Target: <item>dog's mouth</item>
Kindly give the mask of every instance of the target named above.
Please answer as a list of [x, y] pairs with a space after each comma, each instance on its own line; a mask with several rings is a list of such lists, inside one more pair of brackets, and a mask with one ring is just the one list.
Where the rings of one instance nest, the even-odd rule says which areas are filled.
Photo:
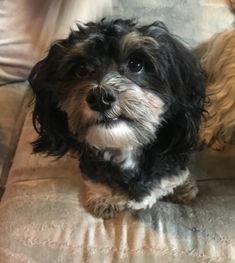
[[101, 120], [97, 121], [98, 126], [99, 125], [103, 125], [107, 127], [114, 126], [120, 123], [121, 122], [130, 122], [131, 120], [126, 117], [122, 115], [118, 116], [112, 117], [103, 116]]

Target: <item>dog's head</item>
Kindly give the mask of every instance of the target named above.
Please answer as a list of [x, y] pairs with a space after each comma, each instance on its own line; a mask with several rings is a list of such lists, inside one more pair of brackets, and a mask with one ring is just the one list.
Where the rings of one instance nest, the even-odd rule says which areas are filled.
[[35, 94], [35, 106], [33, 116], [33, 121], [39, 137], [34, 144], [34, 150], [60, 156], [73, 147], [77, 142], [101, 149], [113, 148], [120, 149], [127, 147], [137, 147], [150, 144], [158, 140], [166, 141], [161, 146], [168, 149], [188, 149], [195, 146], [198, 128], [202, 110], [204, 95], [203, 77], [194, 57], [168, 30], [162, 22], [156, 22], [147, 26], [138, 26], [130, 20], [121, 20], [109, 21], [103, 20], [98, 23], [90, 23], [83, 25], [78, 25], [78, 30], [72, 32], [67, 39], [57, 41], [51, 48], [46, 58], [38, 63], [32, 70], [29, 80]]

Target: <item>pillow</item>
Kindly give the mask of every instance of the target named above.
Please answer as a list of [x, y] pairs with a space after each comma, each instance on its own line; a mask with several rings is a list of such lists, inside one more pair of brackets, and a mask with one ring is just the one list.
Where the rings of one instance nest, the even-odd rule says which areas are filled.
[[104, 13], [108, 13], [111, 9], [111, 4], [112, 0], [100, 0], [98, 4], [92, 3], [92, 0], [45, 0], [41, 1], [23, 0], [1, 0], [0, 3], [0, 85], [7, 82], [18, 81], [27, 79], [32, 66], [44, 55], [52, 41], [60, 37], [66, 36], [74, 22], [77, 19], [86, 21], [101, 18]]

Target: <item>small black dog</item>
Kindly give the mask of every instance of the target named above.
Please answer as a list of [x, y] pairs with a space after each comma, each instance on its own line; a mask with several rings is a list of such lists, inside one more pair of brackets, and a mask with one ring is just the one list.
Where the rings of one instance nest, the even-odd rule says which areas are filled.
[[191, 155], [198, 147], [198, 131], [204, 103], [204, 78], [197, 61], [190, 51], [174, 36], [170, 33], [164, 24], [158, 21], [146, 26], [139, 26], [131, 20], [120, 20], [110, 21], [102, 20], [98, 23], [78, 24], [78, 31], [73, 31], [67, 39], [60, 40], [52, 46], [47, 57], [36, 65], [33, 69], [29, 79], [35, 95], [35, 106], [33, 114], [33, 123], [40, 137], [33, 143], [35, 152], [42, 152], [61, 157], [68, 151], [76, 151], [80, 159], [80, 167], [86, 185], [89, 189], [85, 205], [89, 211], [98, 217], [108, 218], [114, 216], [118, 212], [126, 208], [139, 209], [150, 207], [159, 199], [170, 194], [175, 194], [178, 199], [185, 202], [195, 197], [198, 191], [187, 167]]

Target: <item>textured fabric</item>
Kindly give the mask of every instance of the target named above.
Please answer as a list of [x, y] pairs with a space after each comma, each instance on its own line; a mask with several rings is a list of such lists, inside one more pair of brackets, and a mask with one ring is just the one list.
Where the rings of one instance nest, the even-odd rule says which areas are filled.
[[[150, 23], [156, 20], [161, 20], [166, 23], [171, 32], [181, 37], [184, 41], [192, 46], [194, 46], [201, 42], [206, 40], [212, 36], [213, 34], [224, 30], [230, 27], [235, 17], [230, 12], [225, 0], [160, 0], [156, 1], [150, 0], [113, 0], [113, 12], [114, 16], [119, 17], [121, 16], [127, 18], [134, 17], [144, 24]], [[235, 0], [226, 0], [229, 2], [233, 2]]]
[[31, 147], [29, 143], [35, 136], [31, 123], [31, 118], [28, 114], [18, 146], [4, 196], [0, 206], [0, 262], [8, 263], [13, 262], [56, 262], [73, 263], [81, 262], [102, 263], [121, 262], [148, 263], [157, 262], [172, 263], [235, 262], [235, 166], [234, 161], [235, 149], [231, 148], [223, 153], [203, 152], [196, 157], [192, 165], [199, 181], [200, 194], [196, 201], [189, 206], [169, 203], [170, 202], [158, 202], [152, 209], [132, 214], [128, 212], [121, 214], [118, 218], [110, 220], [96, 219], [86, 212], [82, 206], [82, 184], [80, 180], [77, 160], [69, 156], [56, 161], [50, 157], [31, 155]]
[[[36, 60], [39, 55], [39, 51], [33, 47], [29, 32], [32, 25], [33, 24], [29, 24], [30, 20], [27, 16], [26, 12], [27, 12], [26, 6], [27, 0], [1, 0], [0, 3], [0, 84], [13, 81], [23, 80], [27, 78], [29, 71], [33, 64]], [[37, 28], [34, 29], [37, 31]]]
[[[9, 170], [9, 167], [12, 161], [13, 155], [17, 145], [16, 146], [23, 123], [25, 114], [25, 109], [29, 98], [29, 94], [27, 85], [24, 81], [23, 83], [11, 84], [0, 86], [0, 187], [3, 187], [6, 180], [7, 174]], [[0, 195], [1, 198], [1, 192]]]
[[97, 19], [111, 12], [111, 0], [101, 0], [96, 4], [86, 0], [45, 0], [41, 1], [23, 0], [0, 0], [0, 84], [13, 81], [24, 80], [27, 78], [31, 68], [44, 55], [52, 41], [58, 38], [66, 36], [70, 30], [70, 26], [72, 26], [76, 20], [92, 20]]

